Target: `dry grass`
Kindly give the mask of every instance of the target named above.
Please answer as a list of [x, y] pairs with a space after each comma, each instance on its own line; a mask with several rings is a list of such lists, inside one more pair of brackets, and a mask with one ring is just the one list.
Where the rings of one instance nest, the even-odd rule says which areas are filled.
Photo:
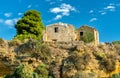
[[0, 60], [0, 78], [1, 78], [5, 75], [8, 75], [12, 73], [12, 72], [9, 67], [5, 66]]

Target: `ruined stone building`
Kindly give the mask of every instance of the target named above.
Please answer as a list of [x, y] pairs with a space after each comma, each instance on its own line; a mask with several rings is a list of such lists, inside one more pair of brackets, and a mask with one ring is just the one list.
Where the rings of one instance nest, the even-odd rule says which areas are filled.
[[75, 30], [73, 26], [68, 24], [59, 23], [55, 23], [57, 24], [54, 24], [47, 26], [45, 31], [43, 35], [43, 40], [46, 41], [61, 41], [59, 42], [65, 41], [63, 42], [70, 41], [74, 41], [76, 37]]
[[83, 39], [81, 39], [83, 35], [84, 37], [84, 33], [89, 32], [92, 34], [93, 34], [94, 39], [93, 37], [94, 43], [95, 45], [99, 44], [99, 34], [97, 30], [95, 28], [88, 26], [84, 25], [86, 26], [82, 26], [78, 29], [77, 30], [77, 34], [78, 38], [76, 38], [80, 41]]
[[48, 42], [56, 41], [57, 42], [64, 42], [79, 41], [83, 41], [81, 39], [85, 32], [88, 31], [92, 33], [93, 33], [94, 37], [94, 42], [93, 43], [97, 45], [98, 43], [99, 45], [99, 36], [98, 31], [94, 28], [87, 26], [82, 26], [78, 29], [76, 30], [73, 25], [62, 23], [54, 23], [56, 24], [52, 24], [45, 27], [47, 28], [43, 31], [43, 41]]

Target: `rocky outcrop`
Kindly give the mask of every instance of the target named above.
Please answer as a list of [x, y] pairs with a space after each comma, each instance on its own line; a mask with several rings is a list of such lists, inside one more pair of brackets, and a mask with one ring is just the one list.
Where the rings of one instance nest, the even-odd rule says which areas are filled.
[[[86, 44], [82, 42], [58, 42], [60, 43], [54, 42], [44, 43], [32, 41], [28, 41], [24, 43], [16, 42], [12, 41], [14, 42], [14, 44], [7, 41], [4, 41], [0, 46], [0, 58], [4, 66], [9, 66], [10, 70], [14, 70], [18, 65], [22, 63], [26, 63], [30, 64], [33, 68], [34, 69], [42, 62], [48, 65], [49, 65], [49, 74], [55, 78], [96, 78], [109, 77], [113, 74], [119, 73], [120, 71], [120, 64], [117, 53], [116, 54], [116, 49], [113, 45], [105, 44], [101, 44], [97, 46], [95, 46], [92, 44]], [[50, 55], [49, 57], [46, 55]]]

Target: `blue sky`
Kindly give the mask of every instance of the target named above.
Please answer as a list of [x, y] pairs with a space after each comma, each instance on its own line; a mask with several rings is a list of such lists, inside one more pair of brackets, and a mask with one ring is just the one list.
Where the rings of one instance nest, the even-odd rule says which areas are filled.
[[59, 22], [69, 23], [74, 25], [77, 29], [78, 28], [81, 26], [86, 24], [95, 28], [99, 31], [100, 37], [100, 41], [103, 42], [110, 42], [116, 40], [120, 40], [120, 0], [1, 0], [0, 3], [0, 37], [6, 40], [10, 40], [15, 36], [16, 32], [14, 26], [18, 19], [20, 19], [26, 11], [33, 9], [38, 10], [41, 14], [43, 22], [45, 26], [51, 24]]

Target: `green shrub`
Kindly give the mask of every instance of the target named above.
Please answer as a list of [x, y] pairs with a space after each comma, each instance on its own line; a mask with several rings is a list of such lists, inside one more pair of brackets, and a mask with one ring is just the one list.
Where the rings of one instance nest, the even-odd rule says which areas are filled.
[[48, 63], [50, 60], [50, 58], [51, 54], [50, 56], [50, 51], [49, 47], [45, 44], [43, 44], [40, 42], [36, 42], [34, 46], [34, 52], [32, 53], [32, 57], [36, 57], [34, 58], [39, 59], [43, 61], [44, 62]]
[[112, 78], [120, 78], [120, 74], [114, 74], [113, 73]]
[[114, 45], [116, 49], [117, 54], [120, 56], [120, 44], [114, 44]]
[[89, 43], [94, 41], [94, 34], [89, 31], [85, 31], [83, 35], [83, 37], [82, 35], [80, 39], [86, 43]]
[[95, 73], [87, 73], [83, 71], [79, 71], [71, 78], [95, 78]]
[[36, 68], [35, 73], [37, 73], [36, 77], [37, 76], [39, 78], [48, 78], [49, 76], [49, 74], [48, 67], [49, 69], [48, 65], [46, 65], [42, 63], [40, 63], [40, 65]]
[[96, 59], [101, 60], [106, 57], [105, 53], [103, 52], [94, 52], [94, 56], [95, 54]]
[[114, 41], [111, 43], [116, 44], [120, 44], [120, 41]]
[[11, 48], [11, 46], [16, 46], [20, 45], [21, 42], [17, 39], [14, 39], [10, 41], [9, 40], [8, 44]]
[[80, 55], [79, 52], [73, 52], [69, 57], [65, 59], [64, 64], [65, 65], [64, 68], [69, 69], [74, 69], [74, 68], [79, 71], [81, 70], [85, 70], [86, 67], [89, 62], [91, 57], [90, 57], [89, 53], [85, 53]]
[[4, 43], [4, 41], [1, 37], [0, 40], [0, 44]]
[[110, 58], [106, 58], [102, 59], [102, 61], [100, 63], [100, 69], [102, 69], [106, 72], [109, 73], [115, 70], [115, 68], [116, 62], [115, 64], [116, 61], [114, 59]]
[[30, 38], [34, 39], [39, 40], [40, 38], [32, 34], [22, 34], [15, 36], [15, 38], [13, 39], [18, 39], [22, 41], [24, 41], [26, 39], [30, 39]]
[[18, 66], [12, 76], [12, 78], [33, 78], [33, 69], [31, 65], [26, 64], [22, 64]]

